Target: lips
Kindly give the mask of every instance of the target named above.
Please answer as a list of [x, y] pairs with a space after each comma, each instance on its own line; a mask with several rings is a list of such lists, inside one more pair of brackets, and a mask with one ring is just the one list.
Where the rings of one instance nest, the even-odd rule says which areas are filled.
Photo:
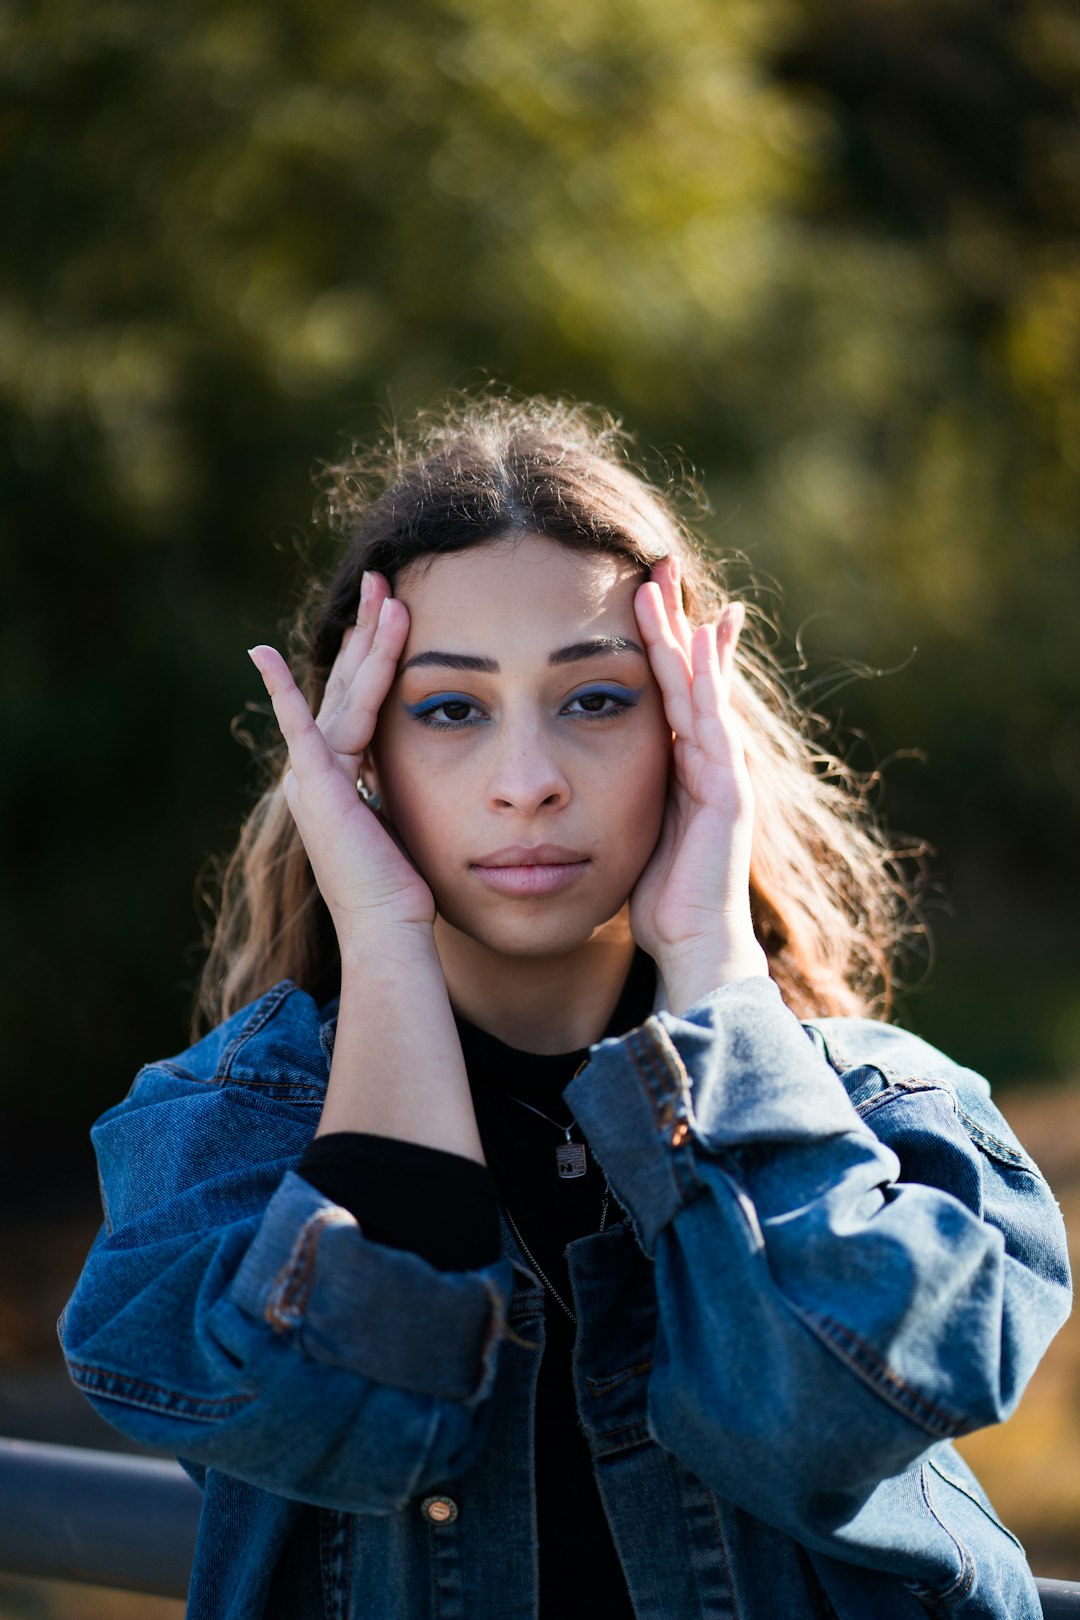
[[535, 846], [509, 846], [481, 857], [472, 864], [483, 869], [496, 869], [525, 866], [539, 866], [577, 864], [589, 858], [581, 852], [551, 844], [543, 844]]
[[590, 864], [590, 858], [577, 851], [560, 846], [547, 844], [530, 847], [511, 846], [489, 853], [471, 864], [471, 871], [487, 886], [505, 895], [524, 898], [553, 894], [571, 885], [584, 875]]

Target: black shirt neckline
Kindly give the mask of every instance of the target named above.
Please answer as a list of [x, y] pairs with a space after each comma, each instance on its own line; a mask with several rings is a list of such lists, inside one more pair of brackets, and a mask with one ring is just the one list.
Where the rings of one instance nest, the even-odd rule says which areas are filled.
[[[531, 1053], [509, 1045], [455, 1012], [455, 1018], [470, 1083], [477, 1082], [488, 1091], [494, 1090], [532, 1097], [534, 1093], [543, 1093], [550, 1098], [553, 1091], [561, 1092], [589, 1057], [590, 1047], [554, 1054]], [[639, 946], [636, 950], [617, 1003], [601, 1039], [618, 1037], [643, 1022], [652, 1010], [656, 991], [656, 969], [653, 961]]]

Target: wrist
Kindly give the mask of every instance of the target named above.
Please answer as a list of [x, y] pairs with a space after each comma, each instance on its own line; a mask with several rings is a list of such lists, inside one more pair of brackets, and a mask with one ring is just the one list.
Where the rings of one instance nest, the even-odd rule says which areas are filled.
[[769, 965], [765, 952], [755, 939], [736, 947], [726, 944], [698, 942], [693, 946], [661, 953], [656, 956], [657, 967], [666, 990], [669, 1010], [678, 1017], [709, 993], [739, 980], [754, 977], [769, 977]]
[[474, 1115], [466, 1070], [442, 966], [430, 930], [393, 926], [373, 935], [351, 936], [342, 953], [341, 995], [326, 1098], [316, 1135], [347, 1131], [380, 1135], [455, 1152], [483, 1164], [484, 1156]]
[[383, 976], [402, 970], [409, 972], [435, 967], [441, 976], [441, 963], [435, 942], [433, 926], [427, 923], [405, 924], [396, 923], [352, 931], [339, 937], [339, 952], [343, 979], [360, 974], [366, 979], [374, 975]]

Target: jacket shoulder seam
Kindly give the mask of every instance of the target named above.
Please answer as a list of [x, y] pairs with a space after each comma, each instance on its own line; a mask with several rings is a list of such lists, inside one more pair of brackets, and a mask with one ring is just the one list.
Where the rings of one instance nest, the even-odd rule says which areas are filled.
[[253, 1037], [261, 1032], [277, 1013], [282, 1005], [298, 989], [291, 980], [283, 980], [269, 991], [255, 1005], [250, 1016], [224, 1052], [217, 1067], [216, 1080], [232, 1079], [231, 1069], [240, 1051]]

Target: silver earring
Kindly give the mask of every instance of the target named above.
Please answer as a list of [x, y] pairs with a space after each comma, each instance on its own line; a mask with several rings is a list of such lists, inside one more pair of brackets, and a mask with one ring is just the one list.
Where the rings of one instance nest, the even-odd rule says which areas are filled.
[[361, 799], [374, 813], [378, 813], [381, 805], [380, 795], [369, 787], [361, 776], [357, 781], [357, 790]]

